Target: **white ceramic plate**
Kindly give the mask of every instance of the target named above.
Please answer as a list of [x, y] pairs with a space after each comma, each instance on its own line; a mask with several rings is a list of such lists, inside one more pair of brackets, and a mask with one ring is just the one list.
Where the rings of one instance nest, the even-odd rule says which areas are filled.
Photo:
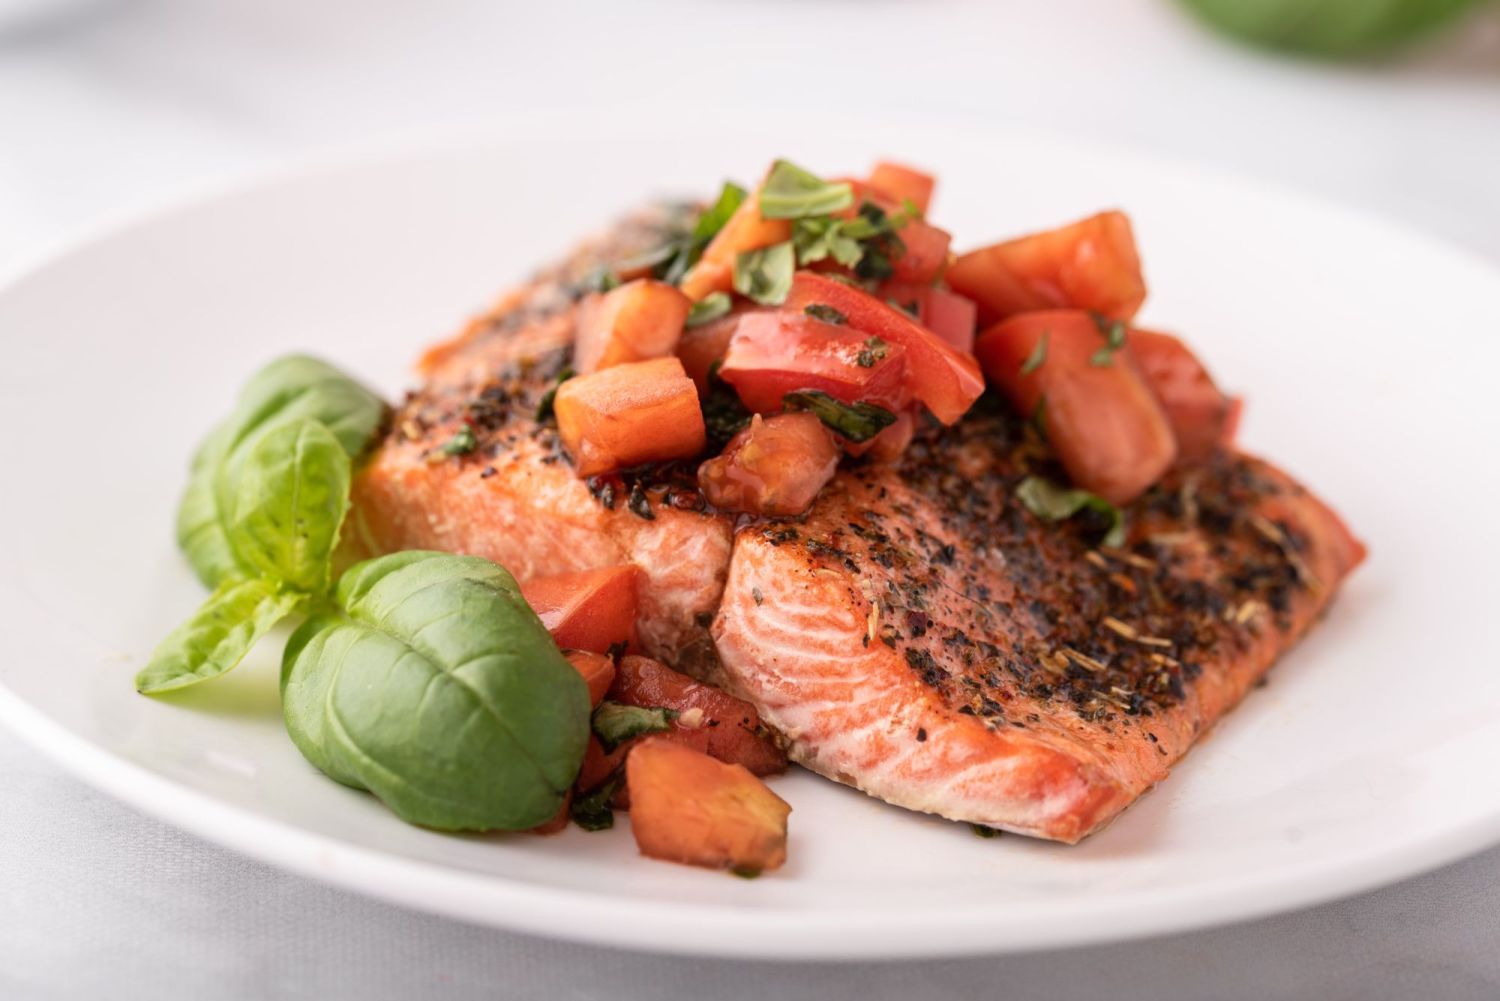
[[[0, 650], [0, 715], [94, 784], [200, 835], [307, 874], [425, 909], [511, 928], [647, 949], [769, 957], [892, 957], [1041, 948], [1185, 929], [1306, 905], [1434, 867], [1500, 838], [1500, 676], [1489, 635], [1497, 559], [1495, 443], [1500, 275], [1459, 254], [1350, 213], [1186, 168], [1009, 131], [912, 125], [828, 130], [792, 121], [648, 132], [638, 121], [523, 123], [495, 142], [463, 143], [282, 177], [157, 215], [58, 254], [0, 291]], [[1144, 319], [1186, 333], [1226, 384], [1250, 398], [1244, 440], [1303, 476], [1342, 510], [1373, 551], [1323, 625], [1167, 781], [1102, 834], [1073, 849], [1012, 837], [981, 841], [965, 827], [906, 813], [802, 773], [775, 783], [794, 808], [789, 866], [751, 883], [638, 858], [626, 824], [604, 835], [452, 837], [403, 826], [376, 801], [315, 774], [282, 733], [275, 688], [275, 651], [263, 649], [233, 675], [172, 700], [135, 696], [130, 679], [157, 639], [203, 597], [172, 545], [171, 519], [190, 449], [255, 365], [286, 349], [313, 349], [396, 393], [416, 352], [550, 255], [649, 193], [709, 192], [724, 175], [752, 178], [775, 153], [828, 172], [857, 170], [883, 152], [932, 166], [943, 178], [934, 216], [967, 246], [1120, 204], [1134, 215], [1153, 292]]]

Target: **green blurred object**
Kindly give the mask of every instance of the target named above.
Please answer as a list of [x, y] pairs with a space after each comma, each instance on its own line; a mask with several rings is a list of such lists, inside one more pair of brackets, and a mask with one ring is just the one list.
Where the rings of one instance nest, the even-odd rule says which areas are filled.
[[1366, 55], [1390, 50], [1422, 36], [1488, 0], [1180, 0], [1184, 4], [1216, 28], [1239, 39], [1262, 46], [1316, 56], [1339, 57]]

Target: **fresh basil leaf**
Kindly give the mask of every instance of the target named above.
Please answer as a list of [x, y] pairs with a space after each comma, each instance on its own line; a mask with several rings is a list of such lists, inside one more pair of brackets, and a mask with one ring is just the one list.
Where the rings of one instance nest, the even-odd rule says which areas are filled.
[[1105, 343], [1091, 355], [1089, 362], [1094, 367], [1106, 367], [1111, 364], [1114, 353], [1125, 346], [1126, 338], [1126, 328], [1123, 322], [1110, 319], [1098, 313], [1093, 313], [1092, 317]]
[[534, 419], [539, 423], [544, 422], [555, 415], [554, 409], [557, 392], [563, 383], [572, 378], [576, 374], [571, 366], [566, 366], [558, 372], [554, 382], [545, 392], [539, 400]]
[[441, 830], [527, 829], [554, 817], [578, 772], [589, 734], [590, 705], [586, 687], [503, 568], [479, 558], [415, 550], [359, 563], [344, 574], [334, 594], [335, 610], [314, 615], [292, 637], [283, 656], [281, 689], [287, 731], [308, 760], [336, 780], [372, 792], [406, 821]]
[[1182, 0], [1185, 4], [1214, 27], [1245, 41], [1275, 49], [1327, 57], [1347, 57], [1378, 54], [1413, 41], [1442, 26], [1464, 12], [1479, 5], [1480, 0], [1387, 0], [1377, 3], [1366, 0], [1321, 0], [1317, 4], [1292, 0]]
[[609, 803], [624, 785], [626, 777], [624, 767], [620, 766], [596, 787], [585, 794], [574, 799], [570, 807], [570, 818], [582, 829], [593, 832], [612, 829], [614, 821], [614, 815]]
[[468, 424], [464, 424], [440, 447], [443, 454], [449, 456], [457, 456], [466, 454], [474, 450], [478, 444], [477, 439], [472, 428]]
[[631, 739], [647, 734], [670, 731], [672, 721], [678, 714], [672, 710], [661, 707], [649, 708], [627, 705], [605, 700], [592, 713], [592, 729], [607, 753]]
[[1104, 545], [1115, 546], [1122, 544], [1125, 538], [1124, 515], [1119, 508], [1093, 493], [1084, 490], [1063, 487], [1042, 477], [1028, 476], [1017, 485], [1015, 492], [1017, 498], [1032, 514], [1047, 521], [1063, 521], [1085, 510], [1091, 510], [1103, 516], [1110, 526], [1102, 541]]
[[804, 410], [817, 416], [823, 424], [849, 441], [860, 443], [867, 441], [895, 422], [896, 415], [881, 407], [865, 402], [849, 404], [817, 390], [800, 390], [783, 396], [783, 405], [788, 410]]
[[733, 182], [725, 181], [715, 202], [698, 216], [693, 228], [692, 237], [693, 241], [701, 246], [706, 245], [724, 226], [739, 208], [747, 195], [746, 190]]
[[229, 532], [240, 556], [255, 572], [305, 594], [319, 594], [329, 586], [332, 556], [349, 503], [351, 468], [349, 457], [328, 428], [314, 419], [279, 424], [256, 440], [241, 469]]
[[799, 264], [806, 265], [831, 257], [842, 266], [853, 268], [858, 264], [865, 251], [859, 239], [847, 232], [843, 220], [828, 217], [798, 219], [793, 225], [792, 240]]
[[1028, 356], [1023, 362], [1019, 370], [1020, 375], [1028, 375], [1034, 372], [1044, 364], [1047, 356], [1050, 331], [1044, 330]]
[[872, 368], [879, 362], [885, 359], [889, 353], [889, 344], [880, 338], [873, 336], [866, 340], [865, 345], [856, 356], [856, 364], [863, 368]]
[[243, 466], [259, 439], [281, 425], [312, 418], [327, 427], [351, 459], [362, 455], [386, 419], [386, 405], [367, 389], [329, 365], [313, 358], [292, 355], [277, 359], [258, 371], [246, 384], [231, 415], [211, 432], [192, 460], [188, 485], [178, 510], [177, 541], [199, 577], [210, 588], [229, 578], [242, 579], [259, 575], [254, 563], [246, 559], [230, 530]]
[[776, 160], [759, 193], [759, 206], [762, 219], [796, 219], [829, 214], [847, 208], [854, 200], [852, 186], [846, 182], [827, 182], [808, 171], [785, 160]]
[[723, 317], [729, 313], [732, 305], [730, 296], [722, 292], [712, 292], [691, 306], [685, 325], [689, 328], [703, 325]]
[[148, 665], [136, 675], [137, 691], [153, 694], [176, 690], [222, 674], [237, 665], [255, 644], [272, 626], [295, 610], [301, 599], [296, 593], [284, 591], [264, 578], [222, 584], [188, 620], [172, 631], [156, 648]]
[[790, 290], [796, 265], [793, 245], [789, 241], [769, 247], [740, 253], [736, 258], [733, 275], [733, 288], [739, 293], [763, 305], [779, 305], [784, 301]]

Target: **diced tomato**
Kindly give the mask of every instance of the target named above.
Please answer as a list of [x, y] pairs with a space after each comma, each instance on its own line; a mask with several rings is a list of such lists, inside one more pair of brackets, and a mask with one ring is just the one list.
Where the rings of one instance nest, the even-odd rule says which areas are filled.
[[604, 654], [578, 649], [569, 649], [564, 651], [565, 656], [584, 680], [588, 688], [592, 705], [597, 707], [607, 693], [614, 679], [615, 667], [613, 658]]
[[709, 373], [714, 363], [723, 360], [742, 315], [751, 310], [738, 309], [715, 321], [686, 329], [677, 347], [676, 355], [682, 362], [687, 373], [693, 380], [701, 397], [707, 395], [711, 388], [709, 384]]
[[1132, 329], [1129, 334], [1129, 346], [1141, 372], [1164, 410], [1177, 438], [1180, 456], [1185, 459], [1200, 459], [1210, 454], [1225, 437], [1232, 409], [1231, 401], [1220, 391], [1203, 365], [1179, 339], [1170, 335], [1141, 329]]
[[678, 713], [669, 736], [723, 760], [744, 765], [757, 775], [776, 774], [785, 770], [788, 762], [784, 753], [764, 730], [757, 712], [751, 704], [673, 670], [652, 659], [638, 656], [627, 656], [621, 659], [609, 698], [627, 705], [669, 708]]
[[[575, 782], [575, 788], [581, 792], [590, 791], [607, 779], [623, 764], [629, 747], [629, 743], [620, 745], [607, 753], [597, 737], [591, 733], [585, 751], [579, 774]], [[614, 804], [621, 805], [629, 801], [622, 800]]]
[[523, 597], [538, 615], [559, 647], [604, 654], [619, 643], [633, 649], [637, 642], [638, 587], [644, 575], [638, 567], [628, 564], [533, 578], [521, 584]]
[[727, 764], [665, 739], [649, 738], [632, 749], [626, 763], [627, 782], [631, 790], [631, 828], [640, 852], [647, 857], [711, 868], [730, 869], [747, 876], [778, 868], [785, 862], [789, 805], [743, 767]]
[[578, 306], [573, 368], [581, 375], [627, 362], [643, 361], [671, 355], [678, 344], [692, 302], [673, 285], [649, 279], [639, 279], [622, 285], [606, 293], [587, 296]]
[[878, 297], [908, 313], [915, 311], [918, 322], [960, 352], [971, 352], [976, 328], [976, 306], [973, 301], [948, 289], [924, 284], [889, 281], [879, 286], [876, 292]]
[[759, 208], [759, 189], [749, 194], [722, 228], [709, 243], [698, 261], [683, 278], [679, 287], [691, 300], [698, 301], [714, 291], [729, 292], [733, 286], [733, 271], [735, 260], [739, 253], [781, 243], [791, 238], [792, 223], [784, 219], [762, 219]]
[[942, 423], [952, 425], [966, 412], [983, 391], [983, 379], [973, 356], [956, 350], [905, 313], [858, 288], [810, 271], [797, 271], [783, 311], [795, 314], [814, 304], [827, 305], [848, 319], [848, 327], [865, 335], [878, 337], [890, 345], [904, 347], [907, 384], [912, 396], [921, 401]]
[[911, 200], [924, 215], [928, 210], [935, 183], [933, 176], [904, 165], [882, 160], [875, 165], [868, 180], [868, 186], [899, 206], [906, 200]]
[[871, 462], [882, 463], [893, 462], [903, 454], [913, 438], [915, 429], [915, 419], [909, 411], [898, 414], [895, 422], [864, 443], [843, 442], [844, 450], [852, 456], [868, 458]]
[[872, 335], [849, 326], [826, 323], [796, 311], [787, 311], [750, 313], [741, 316], [718, 376], [733, 387], [750, 411], [770, 415], [781, 411], [785, 394], [801, 390], [818, 390], [847, 403], [868, 401], [895, 411], [907, 401], [906, 350], [898, 343], [888, 343], [883, 349], [873, 351], [868, 343]]
[[1010, 240], [960, 255], [948, 268], [945, 278], [952, 288], [978, 302], [981, 323], [988, 324], [1022, 312], [1060, 308], [1091, 310], [1116, 320], [1130, 320], [1145, 299], [1146, 289], [1130, 221], [1122, 212], [1108, 211], [1063, 227]]
[[920, 283], [930, 282], [936, 279], [948, 262], [951, 235], [944, 230], [920, 220], [912, 219], [895, 231], [905, 249], [892, 258], [892, 278], [897, 281]]
[[710, 503], [723, 510], [779, 517], [801, 515], [836, 472], [840, 453], [833, 437], [818, 418], [808, 413], [786, 413], [765, 418], [755, 414], [750, 425], [732, 438], [721, 455], [703, 463], [698, 471], [699, 484]]
[[574, 461], [575, 471], [582, 478], [648, 463], [695, 456], [704, 448], [706, 433], [695, 387], [676, 356], [649, 361], [623, 364], [567, 380], [558, 389], [554, 404], [560, 438]]
[[1173, 462], [1178, 451], [1172, 428], [1125, 346], [1110, 352], [1105, 331], [1090, 313], [1079, 311], [1047, 311], [1016, 316], [981, 333], [975, 348], [985, 372], [1023, 415], [1041, 411], [1041, 423], [1048, 441], [1076, 485], [1118, 505], [1128, 502], [1146, 490]]

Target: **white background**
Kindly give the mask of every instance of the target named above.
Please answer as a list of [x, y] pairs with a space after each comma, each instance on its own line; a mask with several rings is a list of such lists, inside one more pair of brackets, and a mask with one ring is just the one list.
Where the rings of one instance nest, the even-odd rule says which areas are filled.
[[[1266, 57], [1217, 41], [1164, 0], [1056, 0], [1046, 3], [885, 0], [629, 0], [470, 4], [441, 0], [202, 0], [0, 0], [0, 272], [96, 222], [265, 165], [400, 135], [482, 126], [517, 110], [598, 108], [669, 121], [678, 105], [720, 100], [724, 109], [825, 107], [834, 130], [842, 107], [1019, 123], [1147, 149], [1273, 180], [1391, 216], [1500, 260], [1500, 13], [1481, 15], [1465, 34], [1425, 46], [1396, 64], [1339, 68]], [[775, 966], [634, 956], [480, 930], [379, 905], [247, 862], [141, 817], [80, 785], [7, 735], [0, 734], [0, 998], [12, 998], [803, 997], [1407, 998], [1500, 996], [1500, 850], [1355, 900], [1291, 916], [1173, 939], [1037, 956], [884, 966]]]

